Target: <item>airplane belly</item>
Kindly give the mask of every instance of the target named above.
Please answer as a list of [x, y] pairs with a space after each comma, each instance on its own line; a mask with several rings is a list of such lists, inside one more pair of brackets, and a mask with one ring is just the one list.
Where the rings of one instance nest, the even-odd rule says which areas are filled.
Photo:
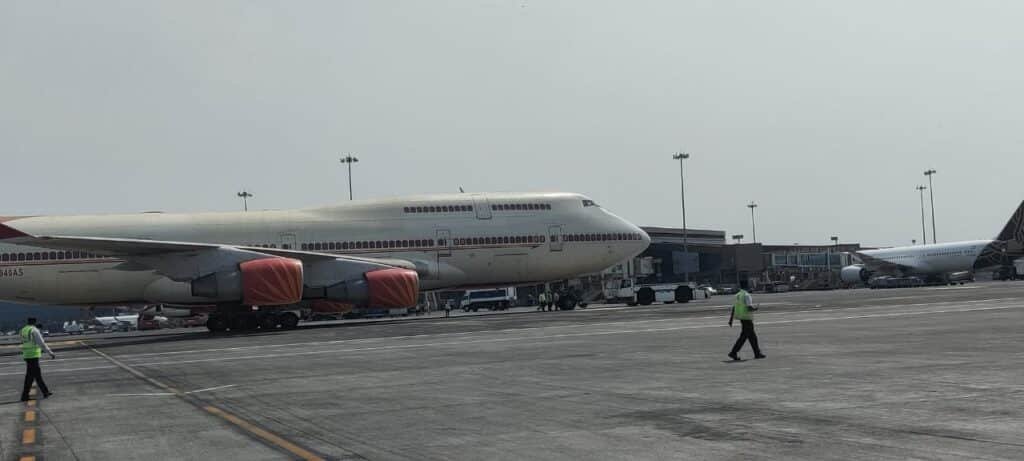
[[111, 269], [112, 263], [81, 265], [73, 269], [60, 270], [56, 275], [56, 302], [71, 304], [101, 304], [143, 301], [144, 286], [154, 277], [150, 271], [125, 271]]

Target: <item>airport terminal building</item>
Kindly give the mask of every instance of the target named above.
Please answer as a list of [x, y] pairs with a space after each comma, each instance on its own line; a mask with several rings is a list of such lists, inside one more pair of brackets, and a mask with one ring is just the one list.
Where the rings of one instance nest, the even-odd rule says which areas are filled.
[[651, 245], [639, 258], [651, 258], [652, 274], [642, 277], [641, 283], [663, 283], [684, 281], [687, 271], [691, 282], [714, 285], [738, 283], [740, 279], [747, 279], [758, 287], [770, 284], [784, 284], [788, 288], [811, 289], [838, 286], [839, 281], [838, 274], [842, 267], [851, 264], [849, 252], [861, 250], [860, 244], [842, 243], [834, 245], [766, 245], [759, 243], [727, 243], [725, 230], [687, 229], [684, 246], [684, 232], [681, 228], [643, 227], [651, 238]]

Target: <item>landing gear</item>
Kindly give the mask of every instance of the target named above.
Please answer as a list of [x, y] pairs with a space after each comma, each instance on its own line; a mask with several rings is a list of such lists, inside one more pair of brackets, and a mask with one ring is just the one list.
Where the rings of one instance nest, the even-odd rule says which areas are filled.
[[278, 323], [280, 324], [282, 329], [293, 329], [297, 327], [299, 322], [298, 316], [292, 312], [286, 312], [281, 314], [277, 315], [278, 319]]
[[219, 333], [227, 331], [236, 332], [249, 332], [258, 330], [269, 331], [279, 329], [293, 329], [297, 327], [300, 319], [294, 312], [277, 312], [251, 311], [247, 310], [227, 310], [210, 314], [206, 324], [209, 331], [215, 333]]
[[277, 328], [279, 324], [279, 320], [277, 315], [263, 315], [259, 320], [259, 325], [260, 329], [265, 330], [273, 330]]
[[216, 333], [223, 332], [227, 330], [229, 326], [228, 319], [224, 315], [218, 314], [210, 314], [207, 321], [206, 325], [209, 331]]
[[234, 316], [231, 326], [231, 331], [251, 331], [256, 330], [259, 326], [259, 320], [255, 314], [243, 314]]

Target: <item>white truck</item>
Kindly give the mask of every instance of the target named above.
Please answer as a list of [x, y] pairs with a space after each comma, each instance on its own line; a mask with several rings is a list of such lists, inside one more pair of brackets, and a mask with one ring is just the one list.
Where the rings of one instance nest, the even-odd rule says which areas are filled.
[[498, 310], [505, 310], [516, 305], [517, 299], [516, 291], [515, 287], [507, 287], [507, 288], [472, 290], [467, 291], [463, 296], [460, 303], [460, 308], [464, 311], [471, 311], [475, 312], [481, 309]]
[[673, 283], [649, 284], [638, 283], [638, 278], [654, 274], [652, 257], [641, 257], [623, 262], [605, 272], [604, 293], [606, 302], [613, 303], [624, 303], [630, 306], [641, 305], [649, 305], [656, 302], [660, 302], [668, 304], [677, 302], [684, 303], [694, 300], [695, 284]]

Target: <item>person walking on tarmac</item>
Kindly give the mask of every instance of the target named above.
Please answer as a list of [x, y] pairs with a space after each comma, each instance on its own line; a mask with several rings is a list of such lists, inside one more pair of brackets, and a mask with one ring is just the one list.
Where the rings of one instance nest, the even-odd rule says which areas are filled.
[[753, 305], [752, 298], [748, 291], [748, 283], [745, 279], [740, 281], [740, 289], [735, 298], [729, 321], [729, 326], [732, 326], [734, 318], [739, 320], [741, 324], [741, 332], [731, 351], [728, 355], [732, 360], [737, 361], [741, 360], [738, 355], [738, 353], [746, 341], [749, 341], [755, 355], [754, 359], [762, 359], [767, 357], [761, 351], [759, 347], [758, 339], [754, 330], [753, 317], [753, 311], [758, 310]]
[[21, 397], [21, 401], [28, 401], [31, 388], [34, 381], [38, 386], [45, 399], [52, 395], [43, 380], [39, 364], [39, 360], [43, 351], [44, 351], [53, 359], [57, 358], [45, 342], [41, 333], [37, 327], [35, 318], [27, 318], [27, 325], [20, 330], [21, 342], [23, 359], [26, 361], [26, 373], [23, 390]]

